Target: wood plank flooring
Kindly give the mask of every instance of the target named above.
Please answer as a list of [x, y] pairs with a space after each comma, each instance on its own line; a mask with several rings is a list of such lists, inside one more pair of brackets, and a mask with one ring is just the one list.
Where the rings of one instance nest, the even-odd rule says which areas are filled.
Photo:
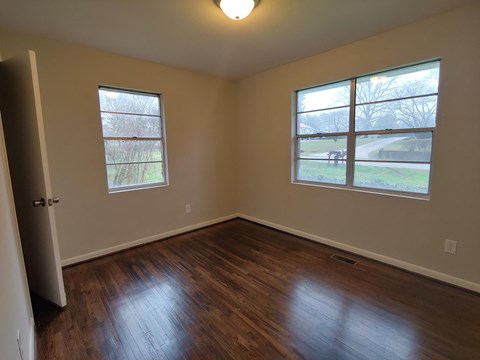
[[[51, 314], [37, 329], [37, 359], [113, 359], [378, 359], [480, 359], [480, 295], [449, 286], [359, 257], [242, 220], [231, 221], [65, 269], [64, 273], [68, 304], [66, 310]], [[359, 261], [353, 266], [329, 258], [333, 252]]]

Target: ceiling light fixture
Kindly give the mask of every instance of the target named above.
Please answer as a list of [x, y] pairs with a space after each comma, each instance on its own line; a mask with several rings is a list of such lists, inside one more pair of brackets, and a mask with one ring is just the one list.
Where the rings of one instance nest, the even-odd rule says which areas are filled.
[[247, 17], [258, 4], [259, 4], [260, 0], [214, 0], [215, 4], [224, 12], [226, 16], [234, 20], [241, 20]]

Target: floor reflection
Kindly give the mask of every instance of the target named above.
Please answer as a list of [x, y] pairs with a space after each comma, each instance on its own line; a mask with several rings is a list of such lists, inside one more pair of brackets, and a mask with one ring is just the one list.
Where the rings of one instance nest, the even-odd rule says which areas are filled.
[[190, 340], [185, 328], [189, 326], [189, 319], [185, 318], [187, 306], [186, 297], [183, 293], [184, 285], [176, 278], [170, 278], [155, 284], [150, 284], [141, 291], [136, 291], [130, 296], [119, 301], [114, 308], [114, 317], [123, 323], [124, 329], [128, 329], [130, 334], [124, 338], [130, 338], [132, 334], [141, 334], [141, 336], [136, 335], [139, 346], [149, 348], [153, 358], [161, 358], [166, 357], [170, 359], [182, 358], [181, 356], [188, 347]]
[[[362, 345], [367, 341], [375, 344], [376, 352], [371, 354], [371, 358], [386, 358], [389, 354], [395, 358], [407, 359], [415, 358], [417, 335], [414, 325], [407, 320], [383, 307], [365, 301], [358, 297], [352, 296], [352, 292], [343, 294], [343, 291], [307, 278], [301, 278], [294, 286], [287, 316], [292, 344], [301, 351], [314, 351], [325, 356], [335, 356], [326, 349], [342, 349], [343, 356], [349, 353], [353, 358], [357, 353], [365, 354], [365, 349]], [[332, 342], [337, 343], [332, 347]]]
[[328, 359], [372, 360], [377, 359], [476, 359], [480, 350], [478, 325], [480, 317], [479, 296], [363, 259], [357, 266], [347, 266], [330, 259], [331, 250], [239, 219], [177, 238], [134, 249], [63, 270], [69, 306], [37, 330], [38, 360], [92, 359], [138, 360], [161, 359]]

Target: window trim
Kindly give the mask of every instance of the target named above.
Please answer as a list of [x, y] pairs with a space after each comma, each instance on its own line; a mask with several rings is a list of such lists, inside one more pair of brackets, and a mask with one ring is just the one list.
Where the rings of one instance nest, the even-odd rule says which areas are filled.
[[[121, 193], [124, 192], [150, 189], [169, 186], [168, 156], [167, 153], [166, 126], [163, 95], [156, 92], [150, 92], [142, 90], [138, 90], [100, 84], [97, 88], [97, 94], [98, 98], [100, 121], [102, 129], [102, 140], [104, 152], [104, 165], [107, 189], [109, 194]], [[106, 155], [105, 140], [115, 140], [138, 141], [146, 140], [149, 141], [160, 141], [162, 153], [162, 161], [156, 161], [134, 162], [135, 164], [154, 163], [163, 163], [163, 173], [164, 181], [141, 184], [132, 184], [123, 186], [119, 186], [114, 188], [110, 188], [108, 180], [108, 166], [117, 165], [107, 163]], [[119, 137], [103, 136], [102, 113], [106, 113], [124, 115], [133, 115], [151, 117], [158, 117], [160, 122], [160, 137]], [[147, 114], [141, 114], [120, 112], [102, 111], [101, 106], [100, 98], [98, 95], [100, 90], [109, 90], [137, 95], [142, 95], [154, 96], [158, 99], [159, 109], [159, 115]]]
[[[360, 192], [372, 194], [387, 195], [398, 197], [421, 200], [429, 200], [431, 196], [431, 189], [434, 159], [434, 154], [438, 114], [438, 100], [440, 92], [440, 78], [439, 81], [439, 87], [436, 93], [432, 93], [413, 96], [382, 100], [376, 102], [364, 103], [356, 103], [357, 80], [363, 77], [372, 76], [391, 71], [409, 68], [409, 67], [432, 63], [438, 63], [439, 68], [441, 68], [441, 58], [435, 58], [433, 59], [417, 62], [351, 77], [349, 78], [307, 87], [294, 90], [292, 96], [292, 121], [293, 123], [291, 180], [292, 184], [303, 185]], [[423, 193], [375, 188], [354, 185], [355, 169], [356, 136], [372, 134], [378, 135], [382, 134], [403, 133], [415, 133], [417, 132], [431, 132], [432, 136], [432, 150], [430, 156], [430, 162], [407, 162], [409, 163], [430, 164], [429, 172], [428, 189], [427, 193]], [[298, 115], [313, 112], [327, 110], [327, 109], [304, 111], [298, 111], [298, 92], [341, 83], [350, 81], [349, 127], [347, 132], [327, 133], [299, 134], [298, 123]], [[358, 105], [389, 102], [427, 97], [430, 96], [437, 96], [437, 106], [435, 126], [424, 128], [414, 128], [371, 130], [356, 131], [355, 128], [356, 109]], [[336, 136], [347, 136], [346, 177], [346, 185], [316, 181], [300, 180], [297, 178], [300, 157], [299, 154], [300, 139], [305, 138], [333, 137]], [[345, 108], [345, 106], [332, 107], [332, 109]]]

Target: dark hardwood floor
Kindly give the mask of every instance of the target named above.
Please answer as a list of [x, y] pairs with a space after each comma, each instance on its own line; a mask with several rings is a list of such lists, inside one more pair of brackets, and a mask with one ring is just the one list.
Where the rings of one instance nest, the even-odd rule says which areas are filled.
[[[37, 328], [37, 355], [41, 359], [300, 359], [480, 359], [480, 295], [449, 286], [387, 266], [242, 220], [238, 219], [68, 268], [64, 270], [68, 307], [51, 316]], [[357, 265], [349, 265], [329, 258], [334, 252], [358, 260]]]

